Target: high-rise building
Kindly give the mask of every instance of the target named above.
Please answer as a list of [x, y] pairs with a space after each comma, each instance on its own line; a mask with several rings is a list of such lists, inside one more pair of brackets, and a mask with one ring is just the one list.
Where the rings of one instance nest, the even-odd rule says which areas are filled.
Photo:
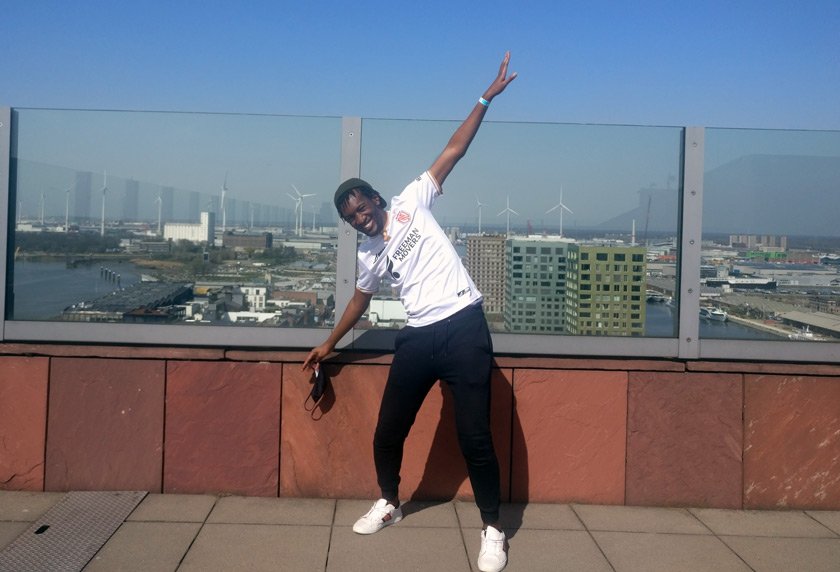
[[565, 304], [565, 324], [567, 333], [577, 335], [628, 336], [644, 336], [646, 313], [646, 248], [641, 246], [598, 244], [573, 244], [569, 246]]
[[504, 305], [506, 268], [505, 261], [505, 235], [472, 235], [467, 237], [467, 247], [465, 263], [465, 267], [483, 296], [483, 302], [485, 313], [490, 314], [503, 314]]
[[326, 226], [334, 226], [338, 218], [337, 210], [332, 203], [324, 201], [321, 204], [318, 217], [321, 225]]
[[77, 222], [81, 222], [90, 223], [91, 212], [92, 172], [88, 171], [76, 172], [76, 177], [74, 193], [74, 217]]
[[779, 249], [782, 251], [787, 251], [787, 236], [783, 235], [729, 235], [729, 242], [731, 247], [753, 250], [770, 249]]
[[129, 179], [125, 181], [125, 189], [122, 207], [122, 219], [126, 221], [134, 221], [138, 220], [139, 197], [139, 182], [133, 179]]
[[210, 194], [205, 197], [202, 197], [203, 201], [203, 209], [210, 212], [214, 214], [217, 220], [221, 221], [220, 197], [214, 194]]
[[503, 313], [504, 317], [505, 329], [510, 332], [534, 332], [557, 333], [564, 331], [564, 302], [566, 283], [567, 251], [573, 240], [554, 236], [511, 237], [506, 241], [505, 264], [505, 274], [506, 282]]
[[162, 221], [172, 221], [174, 218], [174, 188], [170, 186], [162, 187], [160, 196], [162, 201], [161, 210], [161, 215]]
[[225, 213], [226, 223], [227, 227], [233, 227], [237, 225], [237, 200], [233, 198], [226, 197], [225, 202]]
[[194, 220], [199, 218], [201, 210], [200, 201], [200, 194], [196, 191], [189, 191], [188, 205], [187, 216], [188, 220]]

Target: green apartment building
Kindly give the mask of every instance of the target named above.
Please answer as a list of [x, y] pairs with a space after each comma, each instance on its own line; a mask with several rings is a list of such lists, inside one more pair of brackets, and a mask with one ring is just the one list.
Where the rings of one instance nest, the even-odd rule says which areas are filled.
[[577, 335], [614, 336], [643, 336], [646, 314], [646, 278], [645, 247], [619, 244], [570, 244], [568, 252], [564, 313], [566, 333]]

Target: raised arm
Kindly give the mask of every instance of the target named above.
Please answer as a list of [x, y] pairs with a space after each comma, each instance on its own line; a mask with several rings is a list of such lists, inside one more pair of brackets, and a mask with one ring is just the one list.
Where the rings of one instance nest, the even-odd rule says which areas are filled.
[[429, 171], [441, 187], [444, 181], [457, 163], [465, 154], [477, 132], [485, 115], [490, 101], [504, 90], [511, 81], [518, 75], [514, 72], [508, 76], [507, 71], [511, 53], [507, 51], [500, 66], [497, 77], [485, 91], [481, 98], [486, 104], [479, 100], [463, 123], [457, 129], [438, 158], [433, 163]]

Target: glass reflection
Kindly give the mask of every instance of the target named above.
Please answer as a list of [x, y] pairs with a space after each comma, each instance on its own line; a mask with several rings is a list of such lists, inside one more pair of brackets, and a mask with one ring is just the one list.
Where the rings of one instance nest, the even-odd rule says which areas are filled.
[[235, 115], [18, 109], [14, 111], [12, 206], [15, 224], [9, 274], [15, 292], [7, 304], [7, 319], [299, 327], [330, 327], [333, 317], [337, 223], [330, 197], [339, 176], [341, 119]]
[[[507, 123], [485, 122], [468, 155], [446, 181], [444, 195], [435, 206], [435, 216], [449, 235], [485, 300], [485, 311], [493, 331], [538, 334], [675, 337], [677, 321], [675, 297], [681, 139], [681, 128]], [[459, 123], [444, 121], [363, 120], [362, 175], [389, 199], [431, 164]], [[405, 316], [395, 294], [383, 288], [374, 299], [365, 328], [390, 328], [403, 326]]]
[[701, 337], [814, 341], [836, 341], [840, 336], [840, 238], [836, 219], [840, 208], [840, 132], [816, 132], [768, 130], [706, 129], [706, 165], [704, 178], [703, 245], [701, 264]]

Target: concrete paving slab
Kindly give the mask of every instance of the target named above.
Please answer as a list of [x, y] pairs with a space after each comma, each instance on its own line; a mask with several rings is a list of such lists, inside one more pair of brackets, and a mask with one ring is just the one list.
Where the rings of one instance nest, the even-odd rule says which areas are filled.
[[177, 572], [229, 572], [233, 570], [246, 570], [250, 572], [324, 572], [329, 548], [330, 526], [301, 526], [234, 524], [208, 524], [202, 528]]
[[788, 572], [796, 570], [812, 572], [837, 572], [840, 568], [840, 539], [810, 538], [782, 538], [726, 536], [720, 539], [727, 544], [757, 572]]
[[596, 531], [591, 533], [616, 572], [707, 572], [711, 570], [718, 572], [750, 572], [750, 568], [726, 545], [719, 539], [713, 536], [677, 534], [617, 532]]
[[0, 551], [7, 546], [29, 527], [30, 523], [26, 522], [0, 522]]
[[807, 515], [813, 518], [834, 532], [835, 534], [840, 535], [840, 511], [806, 511]]
[[[440, 502], [406, 501], [402, 506], [404, 518], [398, 525], [402, 526], [436, 528], [457, 528], [459, 525], [455, 509], [451, 502]], [[367, 507], [357, 514], [349, 518], [349, 526], [370, 508], [370, 502]]]
[[[458, 528], [459, 524], [452, 502], [423, 502], [405, 501], [404, 506], [404, 519], [392, 527]], [[339, 500], [336, 507], [335, 520], [335, 526], [342, 528], [351, 528], [354, 523], [372, 507], [374, 501], [362, 500]]]
[[169, 494], [148, 494], [127, 519], [129, 521], [172, 522], [194, 522], [203, 523], [218, 499], [213, 495]]
[[743, 511], [716, 509], [690, 509], [690, 512], [708, 526], [715, 534], [723, 535], [794, 537], [835, 537], [834, 533], [801, 511], [761, 511], [751, 510]]
[[[525, 504], [512, 503], [500, 505], [500, 525], [510, 538], [520, 529], [576, 530], [585, 530], [582, 522], [574, 512], [569, 505], [559, 504], [531, 503]], [[482, 524], [479, 511], [475, 504], [471, 502], [456, 502], [455, 505], [462, 528], [481, 528]]]
[[[274, 570], [333, 572], [376, 569], [474, 571], [480, 543], [480, 517], [474, 502], [405, 502], [405, 520], [370, 537], [358, 535], [350, 530], [356, 519], [370, 508], [373, 500], [349, 500], [237, 497], [164, 494], [147, 496], [88, 564], [84, 572], [107, 570], [180, 571]], [[840, 571], [840, 511], [747, 511], [527, 503], [501, 505], [501, 522], [509, 536], [510, 560], [505, 572], [549, 570], [602, 571], [705, 571], [726, 572], [752, 569], [759, 572], [781, 570]], [[0, 491], [0, 551], [11, 543], [67, 494]]]
[[176, 570], [202, 525], [198, 523], [148, 522], [125, 522], [99, 551], [83, 570], [87, 572], [110, 572], [116, 570], [123, 572], [169, 572]]
[[220, 498], [207, 519], [207, 523], [303, 525], [303, 526], [316, 525], [328, 526], [332, 525], [335, 509], [335, 500], [329, 499], [243, 497], [234, 496]]
[[439, 528], [402, 527], [397, 525], [388, 527], [373, 535], [360, 535], [353, 533], [351, 527], [334, 528], [329, 553], [329, 563], [327, 568], [328, 572], [368, 572], [372, 570], [393, 570], [403, 572], [426, 572], [430, 571], [465, 572], [471, 570], [459, 529]]
[[581, 505], [575, 504], [571, 507], [589, 530], [608, 531], [668, 533], [711, 535], [710, 531], [687, 510], [678, 508], [638, 507], [594, 505]]
[[63, 498], [66, 493], [60, 492], [50, 492], [0, 491], [0, 521], [34, 522]]
[[71, 491], [61, 497], [59, 502], [29, 525], [26, 531], [0, 553], [0, 570], [67, 570], [78, 571], [87, 564], [118, 529], [127, 517], [146, 495], [146, 491]]
[[[508, 563], [505, 572], [611, 572], [612, 568], [590, 535], [586, 531], [564, 530], [542, 530], [522, 529], [513, 537], [509, 538]], [[464, 530], [466, 545], [471, 563], [475, 568], [480, 548], [480, 534], [478, 529]]]

